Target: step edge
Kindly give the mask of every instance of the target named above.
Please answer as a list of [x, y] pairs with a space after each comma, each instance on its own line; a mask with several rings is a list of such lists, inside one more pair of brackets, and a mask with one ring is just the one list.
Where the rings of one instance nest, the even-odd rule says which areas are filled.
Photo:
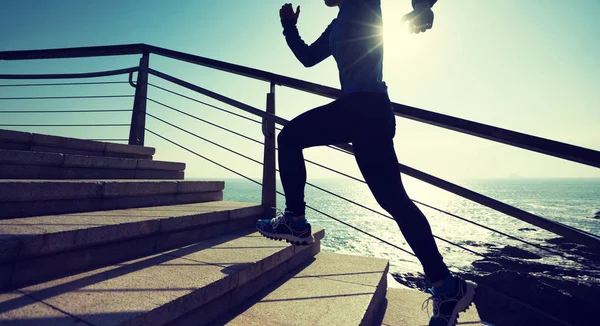
[[[240, 211], [248, 216], [261, 216], [263, 212], [257, 213], [258, 208], [263, 208], [259, 205], [253, 205], [253, 206], [204, 212], [197, 214], [190, 214], [174, 216], [167, 216], [156, 219], [148, 219], [119, 224], [113, 224], [81, 229], [44, 233], [36, 235], [31, 235], [8, 237], [4, 241], [10, 241], [14, 240], [18, 241], [19, 252], [16, 259], [12, 260], [0, 261], [0, 264], [22, 261], [39, 257], [57, 254], [73, 250], [81, 249], [92, 246], [113, 243], [141, 237], [147, 237], [155, 235], [167, 234], [188, 229], [190, 226], [176, 228], [171, 227], [164, 229], [162, 224], [169, 222], [173, 224], [173, 219], [182, 220], [197, 217], [204, 217], [208, 218], [216, 213], [225, 213], [222, 215], [228, 215], [222, 220], [210, 221], [207, 219], [205, 223], [199, 223], [190, 227], [196, 228], [207, 227], [216, 224], [232, 222], [235, 220], [229, 218], [231, 211]], [[141, 233], [131, 236], [124, 236], [112, 239], [108, 241], [91, 242], [79, 246], [75, 245], [54, 251], [50, 251], [40, 254], [24, 254], [24, 248], [33, 245], [37, 242], [47, 243], [47, 238], [57, 236], [67, 236], [71, 233], [75, 238], [78, 233], [87, 232], [91, 231], [96, 233], [100, 233], [108, 229], [129, 226], [133, 227], [147, 225], [148, 223], [157, 224], [156, 230], [148, 233]], [[144, 207], [149, 208], [167, 207], [188, 205], [190, 204], [180, 204], [179, 205], [157, 206]], [[63, 215], [69, 215], [67, 214], [56, 215], [56, 219]], [[131, 209], [123, 209], [126, 211]]]
[[[162, 324], [159, 319], [163, 319], [166, 323], [174, 321], [183, 316], [215, 300], [217, 300], [222, 296], [232, 292], [251, 281], [270, 271], [275, 269], [284, 264], [291, 259], [305, 251], [297, 252], [294, 246], [281, 247], [276, 253], [265, 256], [243, 269], [235, 270], [230, 274], [216, 281], [204, 285], [196, 289], [191, 292], [171, 300], [153, 309], [149, 309], [130, 319], [124, 321], [119, 325], [137, 325], [141, 322], [145, 324], [150, 320], [154, 323]], [[278, 262], [271, 268], [260, 272], [253, 278], [242, 284], [239, 284], [239, 278], [242, 273], [251, 269], [251, 267], [263, 264], [269, 260], [274, 260]], [[194, 301], [192, 307], [185, 308], [185, 310], [174, 313], [170, 313], [172, 316], [165, 317], [165, 312], [182, 309], [173, 309], [172, 307], [181, 305], [181, 301], [187, 301], [185, 300]], [[223, 293], [213, 292], [209, 291], [210, 287], [216, 287], [218, 283], [232, 282], [234, 284], [228, 288]], [[36, 295], [36, 292], [42, 292], [43, 290], [34, 292], [23, 291], [29, 296], [40, 302], [47, 304], [42, 297], [41, 301]], [[289, 252], [292, 251], [287, 259], [283, 260], [277, 260], [276, 256], [280, 256], [281, 252]], [[206, 293], [210, 294], [198, 302], [190, 299]], [[221, 267], [223, 265], [207, 263], [208, 264]], [[168, 251], [164, 255], [171, 255]], [[173, 258], [180, 258], [174, 254]], [[235, 238], [229, 241], [237, 239]]]

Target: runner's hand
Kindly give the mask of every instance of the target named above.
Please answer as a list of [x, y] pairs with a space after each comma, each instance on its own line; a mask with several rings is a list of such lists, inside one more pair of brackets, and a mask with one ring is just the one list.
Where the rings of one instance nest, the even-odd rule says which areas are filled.
[[426, 1], [421, 1], [416, 4], [413, 11], [407, 14], [402, 17], [401, 22], [402, 23], [408, 22], [408, 29], [409, 33], [414, 33], [418, 34], [432, 28], [432, 26], [434, 19], [434, 14], [429, 5]]
[[297, 22], [300, 12], [300, 6], [297, 7], [296, 13], [295, 14], [291, 3], [285, 3], [280, 10], [280, 17], [281, 21], [292, 21]]

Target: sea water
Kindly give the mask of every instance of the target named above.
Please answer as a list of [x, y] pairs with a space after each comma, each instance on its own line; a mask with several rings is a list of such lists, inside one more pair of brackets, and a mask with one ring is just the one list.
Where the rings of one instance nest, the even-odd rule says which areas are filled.
[[[574, 227], [600, 236], [600, 220], [593, 217], [600, 209], [600, 179], [583, 179], [494, 179], [461, 181], [459, 185], [536, 215]], [[536, 244], [558, 236], [517, 219], [409, 177], [403, 177], [404, 184], [411, 199]], [[418, 272], [422, 270], [416, 258], [307, 208], [307, 218], [314, 228], [325, 228], [326, 235], [322, 242], [322, 250], [342, 253], [366, 255], [390, 259], [390, 272]], [[305, 200], [307, 204], [354, 226], [388, 241], [404, 249], [411, 251], [395, 222], [379, 214], [357, 206], [307, 185]], [[417, 204], [427, 217], [434, 235], [485, 255], [488, 246], [501, 247], [511, 245], [534, 251], [535, 249], [507, 237], [463, 221], [432, 208]], [[355, 180], [341, 179], [308, 180], [313, 184], [368, 207], [384, 215], [389, 215], [379, 207], [366, 185]], [[225, 179], [224, 200], [259, 203], [261, 198], [261, 186], [244, 179]], [[446, 263], [453, 269], [469, 269], [472, 262], [481, 258], [438, 239], [437, 243]], [[559, 264], [565, 262], [558, 256], [544, 257], [552, 263]], [[285, 199], [278, 195], [277, 202], [279, 209], [285, 209]]]

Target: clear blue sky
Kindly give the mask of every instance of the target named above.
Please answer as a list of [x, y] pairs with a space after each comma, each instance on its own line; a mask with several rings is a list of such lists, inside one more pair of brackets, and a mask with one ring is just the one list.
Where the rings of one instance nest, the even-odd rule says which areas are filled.
[[[410, 0], [382, 0], [385, 25], [385, 78], [393, 101], [539, 136], [600, 150], [600, 43], [597, 38], [600, 33], [600, 0], [487, 0], [441, 0], [434, 8], [436, 19], [433, 30], [421, 35], [408, 35], [397, 22], [410, 8]], [[0, 15], [0, 51], [139, 43], [145, 43], [261, 69], [339, 88], [335, 64], [332, 58], [311, 69], [303, 68], [286, 47], [277, 15], [282, 1], [268, 0], [175, 0], [169, 1], [95, 0], [79, 1], [3, 0]], [[396, 148], [401, 162], [430, 173], [452, 180], [463, 178], [504, 177], [516, 174], [526, 177], [600, 177], [599, 170], [398, 118]], [[266, 84], [152, 56], [152, 67], [261, 108], [265, 105]], [[138, 57], [130, 56], [93, 59], [0, 62], [0, 73], [82, 72], [123, 68], [136, 65]], [[232, 137], [199, 122], [195, 122], [150, 103], [148, 111], [259, 159], [263, 158], [260, 146]], [[149, 127], [198, 151], [252, 176], [260, 176], [260, 168], [148, 118]], [[259, 138], [261, 127], [150, 88], [150, 97]], [[44, 88], [0, 88], [0, 96], [81, 95], [133, 94], [133, 90], [126, 85]], [[301, 0], [293, 3], [303, 7], [298, 26], [306, 42], [312, 42], [338, 13], [335, 8], [326, 8], [321, 0]], [[106, 99], [91, 101], [0, 101], [0, 109], [131, 108], [132, 99]], [[157, 159], [184, 161], [188, 163], [188, 176], [223, 177], [231, 175], [148, 134], [147, 145], [157, 147]], [[107, 122], [128, 123], [128, 114], [11, 115], [3, 114], [0, 118], [4, 123]], [[311, 107], [326, 103], [325, 99], [278, 87], [277, 92], [277, 114], [290, 119]], [[112, 127], [103, 129], [20, 128], [28, 131], [61, 134], [87, 138], [126, 138], [127, 128]], [[320, 149], [306, 150], [307, 158], [329, 162], [335, 167], [355, 175], [359, 173], [350, 157]], [[316, 168], [309, 168], [309, 177], [332, 176]], [[152, 82], [186, 93], [190, 93], [153, 77]], [[126, 75], [102, 79], [125, 81]]]

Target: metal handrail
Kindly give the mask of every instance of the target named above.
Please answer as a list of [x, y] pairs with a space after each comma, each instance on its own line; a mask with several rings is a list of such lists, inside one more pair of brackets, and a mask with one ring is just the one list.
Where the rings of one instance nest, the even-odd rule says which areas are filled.
[[[330, 98], [337, 98], [341, 96], [341, 90], [256, 69], [181, 52], [144, 44], [128, 44], [125, 45], [51, 49], [46, 50], [12, 51], [0, 52], [0, 60], [18, 60], [107, 56], [150, 53], [251, 78], [264, 81], [318, 95]], [[442, 114], [419, 109], [405, 105], [394, 103], [394, 112], [399, 116], [478, 137], [572, 161], [600, 168], [600, 152], [582, 147], [533, 136]]]
[[102, 77], [118, 75], [125, 74], [129, 74], [138, 71], [139, 67], [131, 67], [129, 68], [97, 72], [83, 73], [54, 74], [0, 74], [0, 79], [21, 79], [19, 80], [28, 79], [34, 80], [39, 79], [68, 79], [91, 78]]
[[[146, 94], [148, 73], [233, 106], [263, 118], [263, 132], [265, 140], [263, 183], [269, 172], [275, 172], [274, 157], [275, 148], [273, 138], [276, 124], [285, 125], [288, 121], [275, 115], [274, 106], [274, 86], [279, 85], [330, 98], [337, 98], [341, 96], [341, 90], [251, 68], [144, 44], [130, 44], [126, 45], [23, 51], [0, 52], [0, 60], [18, 60], [143, 54], [139, 67], [104, 72], [67, 74], [37, 75], [0, 75], [0, 79], [51, 79], [100, 77], [118, 74], [129, 73], [129, 82], [136, 90], [134, 109], [131, 126], [129, 142], [133, 139], [143, 144], [144, 130], [175, 144], [181, 146], [145, 128], [143, 119], [146, 115], [145, 104], [148, 99]], [[395, 115], [466, 134], [583, 164], [600, 168], [600, 151], [585, 148], [530, 135], [395, 103], [393, 104]], [[267, 112], [152, 69], [148, 67], [149, 54], [154, 54], [268, 82], [272, 85], [267, 98]], [[529, 213], [501, 202], [399, 163], [400, 171], [426, 182], [478, 203], [578, 242], [596, 248], [600, 248], [600, 237]], [[270, 184], [266, 192], [263, 184], [263, 204], [268, 203], [265, 199], [265, 192], [281, 193], [274, 188], [274, 181], [270, 177], [266, 183]], [[333, 147], [353, 155], [352, 147], [348, 144], [340, 144]], [[368, 233], [313, 208], [306, 206], [363, 233]], [[132, 74], [137, 71], [138, 75], [137, 83], [133, 83]], [[375, 238], [401, 250], [405, 250], [380, 238]], [[220, 164], [208, 159], [212, 162], [239, 175], [244, 176]], [[206, 158], [192, 151], [200, 157]], [[462, 248], [477, 254], [469, 249]]]
[[[562, 253], [533, 243], [519, 238], [506, 233], [465, 218], [417, 200], [410, 199], [415, 203], [437, 211], [452, 217], [504, 236], [511, 239], [547, 252], [552, 254], [559, 255], [566, 259], [568, 259], [587, 267], [594, 268], [595, 267], [579, 260], [566, 256]], [[193, 115], [171, 106], [155, 100], [148, 97], [148, 101], [177, 112], [189, 117], [208, 124], [225, 131], [264, 146], [264, 143], [260, 141], [219, 125]], [[392, 220], [395, 219], [388, 215], [372, 209], [325, 189], [322, 189], [308, 182], [307, 184], [316, 188], [376, 214]], [[334, 173], [361, 183], [365, 184], [367, 183], [363, 180], [316, 162], [309, 160], [305, 158], [304, 161], [322, 168]], [[172, 125], [172, 126], [181, 130], [197, 138], [205, 140], [210, 143], [214, 143], [212, 141], [183, 129]], [[254, 162], [262, 165], [262, 163], [224, 147], [219, 144], [218, 146], [233, 153], [246, 158]], [[203, 103], [205, 105], [215, 108], [213, 104]], [[172, 93], [179, 95], [179, 93], [173, 92]], [[451, 244], [456, 246], [456, 244], [452, 243]], [[439, 238], [444, 241], [447, 240]], [[152, 116], [149, 112], [148, 115]]]
[[[331, 98], [338, 98], [341, 94], [340, 90], [251, 68], [180, 52], [143, 44], [130, 44], [119, 46], [93, 47], [24, 51], [0, 52], [0, 60], [12, 60], [83, 57], [132, 54], [143, 54], [146, 59], [150, 53], [252, 78], [270, 82], [272, 90], [274, 84], [280, 85]], [[584, 164], [600, 167], [600, 152], [585, 148], [512, 131], [424, 110], [400, 104], [393, 103], [396, 115], [467, 134]], [[400, 164], [400, 168], [402, 172], [476, 202], [555, 233], [596, 248], [600, 248], [600, 237], [549, 220], [524, 211], [417, 170]], [[110, 72], [131, 73], [136, 70], [141, 74], [151, 74], [158, 77], [243, 110], [264, 119], [284, 126], [288, 121], [275, 115], [150, 68], [145, 65], [138, 67]], [[33, 78], [51, 78], [48, 76], [71, 76], [66, 78], [83, 78], [89, 74], [38, 75], [1, 75], [18, 79], [22, 76]], [[348, 144], [334, 146], [352, 153], [352, 147]]]
[[[515, 207], [478, 193], [418, 170], [399, 163], [400, 171], [415, 178], [443, 189], [452, 193], [528, 223], [565, 237], [578, 243], [584, 244], [596, 249], [600, 249], [600, 237], [542, 217], [530, 213]], [[220, 94], [215, 93], [199, 86], [192, 84], [175, 77], [170, 76], [152, 69], [148, 69], [148, 72], [153, 75], [217, 100], [263, 118], [269, 118], [274, 120], [277, 124], [284, 125], [288, 123], [288, 120], [268, 113], [259, 109]], [[332, 145], [349, 153], [353, 154], [352, 146], [348, 144]]]

